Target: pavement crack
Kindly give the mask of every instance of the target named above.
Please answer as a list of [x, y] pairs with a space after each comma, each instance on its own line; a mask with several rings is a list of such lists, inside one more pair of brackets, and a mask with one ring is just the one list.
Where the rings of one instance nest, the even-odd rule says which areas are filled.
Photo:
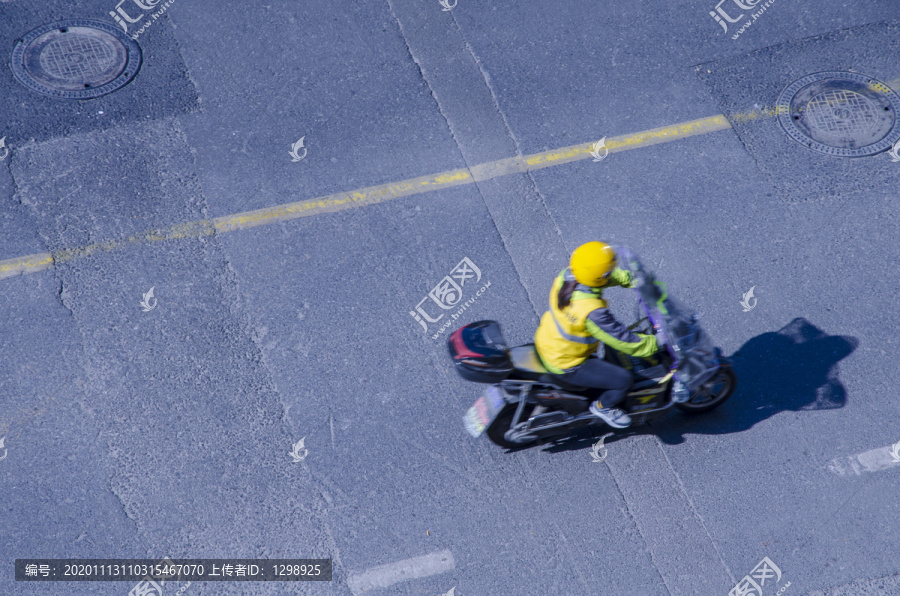
[[[667, 593], [671, 596], [673, 595], [672, 586], [667, 582], [666, 578], [654, 556], [653, 551], [637, 520], [637, 518], [629, 503], [624, 490], [610, 468], [610, 476], [616, 487], [617, 491], [622, 498], [632, 525], [637, 531], [645, 545], [644, 549], [647, 554], [654, 569], [665, 587]], [[605, 464], [609, 469], [609, 462]]]
[[691, 511], [700, 524], [721, 563], [729, 577], [733, 585], [738, 582], [725, 561], [708, 529], [702, 516], [696, 508], [680, 477], [657, 437], [656, 443], [669, 469], [677, 481], [679, 489], [690, 507]]
[[[467, 51], [475, 64], [490, 94], [492, 103], [497, 113], [501, 119], [509, 137], [515, 148], [516, 158], [524, 159], [519, 140], [514, 133], [510, 124], [503, 111], [493, 87], [489, 73], [484, 69], [477, 55], [465, 36], [455, 16], [451, 14]], [[561, 230], [554, 218], [544, 195], [539, 188], [531, 170], [527, 168], [524, 173], [527, 176], [533, 190], [539, 199], [545, 215], [555, 232], [564, 249], [568, 252]], [[518, 274], [519, 281], [532, 303], [535, 314], [540, 318], [544, 311], [543, 303], [534, 303], [531, 299], [531, 294], [522, 280], [522, 274]], [[498, 228], [498, 233], [509, 254], [509, 248]], [[514, 267], [518, 270], [515, 260], [511, 258]], [[479, 187], [477, 181], [475, 187]]]
[[[408, 54], [416, 67], [448, 129], [462, 160], [473, 179], [472, 165], [466, 157], [462, 144], [456, 134], [450, 119], [428, 79], [422, 65], [415, 55], [406, 35], [402, 24], [396, 13], [392, 1], [387, 1], [391, 15], [396, 22]], [[476, 67], [490, 95], [492, 104], [515, 148], [516, 158], [524, 160], [520, 146], [500, 105], [489, 75], [482, 66], [476, 54], [463, 33], [455, 16], [451, 15], [465, 47]], [[511, 247], [496, 223], [495, 216], [483, 192], [480, 181], [476, 181], [474, 185], [483, 203], [491, 216], [491, 221], [505, 250], [510, 257], [517, 274], [518, 281], [532, 305], [535, 314], [539, 317], [544, 313], [543, 302], [536, 303], [523, 280], [523, 276], [515, 259], [512, 258]], [[540, 191], [530, 170], [524, 172], [528, 177], [530, 184], [541, 203], [545, 216], [551, 224], [565, 249], [561, 231], [551, 213], [545, 197]]]
[[816, 534], [818, 532], [828, 523], [860, 492], [869, 485], [872, 475], [863, 482], [826, 518], [812, 531], [809, 534], [809, 536], [805, 542], [793, 550], [791, 554], [793, 555], [807, 546]]
[[127, 505], [117, 490], [113, 487], [110, 479], [107, 479], [107, 489], [112, 496], [113, 496], [125, 517], [128, 520], [135, 526], [135, 531], [136, 533], [140, 531], [140, 525], [137, 519], [136, 519], [129, 514]]
[[465, 469], [452, 463], [445, 457], [433, 452], [408, 436], [402, 435], [394, 429], [391, 429], [392, 434], [400, 441], [412, 446], [435, 460], [448, 469], [456, 474], [463, 480], [471, 484], [484, 494], [490, 494], [490, 486], [481, 482], [480, 480], [466, 473]]
[[453, 130], [451, 123], [440, 102], [426, 76], [423, 67], [415, 55], [410, 45], [401, 22], [395, 11], [391, 0], [387, 1], [389, 10], [397, 25], [402, 40], [409, 56], [413, 63], [416, 67], [420, 77], [428, 89], [431, 96], [447, 126], [448, 130], [456, 145], [461, 157], [467, 168], [471, 166], [466, 160], [462, 150], [462, 146]]
[[[455, 16], [453, 18], [457, 26], [466, 48], [479, 71], [486, 87], [490, 93], [493, 104], [497, 113], [500, 117], [507, 132], [516, 149], [516, 157], [523, 158], [523, 153], [521, 149], [520, 143], [513, 131], [501, 107], [496, 93], [493, 87], [489, 73], [484, 69], [478, 57], [459, 26]], [[562, 232], [552, 215], [551, 211], [545, 197], [538, 187], [531, 170], [529, 169], [525, 172], [528, 177], [535, 192], [540, 199], [548, 219], [551, 223], [561, 241], [563, 240]], [[542, 308], [538, 314], [543, 313]]]

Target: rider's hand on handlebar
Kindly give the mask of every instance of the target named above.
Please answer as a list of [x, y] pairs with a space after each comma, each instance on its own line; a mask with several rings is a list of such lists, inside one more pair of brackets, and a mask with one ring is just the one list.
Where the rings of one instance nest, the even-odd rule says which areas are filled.
[[660, 350], [664, 349], [668, 341], [665, 332], [662, 327], [654, 327], [654, 331], [657, 343]]

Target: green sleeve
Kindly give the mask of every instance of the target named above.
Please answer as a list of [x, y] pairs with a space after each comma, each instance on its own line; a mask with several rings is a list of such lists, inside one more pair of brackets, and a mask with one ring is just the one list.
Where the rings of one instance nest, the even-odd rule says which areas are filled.
[[611, 325], [603, 323], [599, 324], [594, 320], [588, 319], [585, 324], [585, 328], [592, 336], [620, 352], [629, 355], [641, 358], [650, 358], [660, 350], [654, 335], [632, 333], [619, 323], [615, 322]]
[[612, 283], [608, 285], [618, 285], [627, 288], [631, 287], [631, 283], [633, 280], [632, 274], [628, 271], [617, 267], [611, 272], [610, 276]]

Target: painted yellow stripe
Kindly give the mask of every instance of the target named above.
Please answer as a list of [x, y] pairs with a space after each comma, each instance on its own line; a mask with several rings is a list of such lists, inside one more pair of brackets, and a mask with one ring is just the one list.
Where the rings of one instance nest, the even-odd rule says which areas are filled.
[[[502, 159], [474, 166], [336, 194], [216, 218], [173, 225], [167, 228], [150, 230], [125, 238], [52, 253], [41, 253], [0, 261], [0, 279], [44, 270], [57, 263], [89, 256], [100, 251], [106, 252], [131, 244], [200, 237], [223, 233], [374, 204], [401, 197], [425, 193], [503, 176], [531, 171], [590, 158], [594, 141], [520, 157]], [[728, 119], [722, 114], [631, 134], [607, 138], [605, 145], [611, 154], [732, 128]], [[753, 111], [731, 115], [731, 120], [743, 122], [776, 116], [776, 108], [764, 107]], [[893, 88], [900, 91], [900, 78], [886, 83]]]
[[0, 279], [20, 274], [31, 273], [43, 270], [52, 267], [54, 263], [51, 253], [39, 253], [32, 255], [0, 261]]
[[216, 233], [222, 233], [331, 212], [373, 204], [405, 196], [428, 192], [474, 182], [473, 174], [467, 169], [460, 169], [433, 175], [414, 178], [399, 182], [369, 187], [349, 192], [344, 192], [308, 200], [280, 205], [218, 218], [212, 221]]
[[[474, 166], [336, 194], [217, 218], [174, 225], [168, 228], [151, 230], [126, 238], [50, 253], [42, 253], [0, 261], [0, 279], [47, 269], [54, 264], [113, 250], [129, 244], [205, 236], [222, 233], [369, 205], [405, 196], [419, 194], [590, 158], [593, 146], [591, 142], [520, 157], [503, 159]], [[605, 145], [611, 153], [628, 150], [725, 129], [731, 127], [724, 116], [719, 115], [674, 125], [607, 139]]]

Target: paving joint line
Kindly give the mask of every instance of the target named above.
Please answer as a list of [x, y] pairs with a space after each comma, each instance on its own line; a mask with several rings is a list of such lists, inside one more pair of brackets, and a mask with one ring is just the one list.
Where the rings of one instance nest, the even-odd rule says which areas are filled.
[[[498, 96], [495, 92], [489, 76], [463, 32], [455, 16], [450, 13], [456, 25], [465, 48], [472, 60], [484, 84], [490, 95], [493, 106], [499, 116], [505, 130], [515, 149], [517, 158], [522, 158], [522, 153], [520, 144], [502, 109]], [[517, 273], [516, 277], [529, 300], [532, 304], [533, 310], [538, 317], [542, 315], [543, 309], [540, 302], [536, 303], [532, 300], [532, 295], [524, 281], [506, 239], [500, 229], [477, 180], [475, 185], [487, 210], [491, 215], [492, 223]], [[526, 169], [523, 173], [527, 176], [531, 186], [539, 200], [546, 216], [552, 228], [556, 231], [557, 237], [564, 251], [568, 254], [562, 231], [554, 218], [547, 201], [530, 171]]]
[[655, 435], [656, 443], [671, 472], [677, 481], [680, 489], [691, 510], [703, 529], [721, 563], [733, 584], [737, 582], [734, 576], [719, 550], [715, 541], [710, 533], [702, 516], [696, 508], [681, 478], [664, 449], [658, 435]]

